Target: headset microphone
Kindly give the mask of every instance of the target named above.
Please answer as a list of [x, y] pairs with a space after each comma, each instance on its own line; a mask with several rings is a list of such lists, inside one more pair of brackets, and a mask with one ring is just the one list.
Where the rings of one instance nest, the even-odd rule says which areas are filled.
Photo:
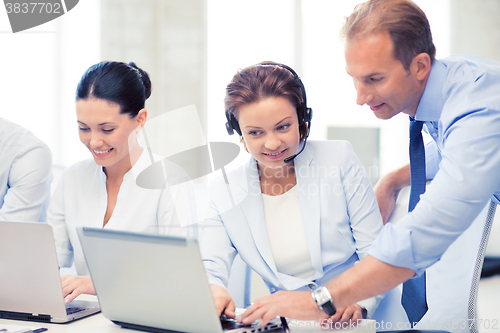
[[291, 156], [284, 159], [284, 162], [287, 164], [293, 161], [305, 148], [308, 136], [309, 136], [310, 130], [310, 122], [309, 122], [306, 136], [305, 136], [303, 145], [300, 151], [297, 153]]

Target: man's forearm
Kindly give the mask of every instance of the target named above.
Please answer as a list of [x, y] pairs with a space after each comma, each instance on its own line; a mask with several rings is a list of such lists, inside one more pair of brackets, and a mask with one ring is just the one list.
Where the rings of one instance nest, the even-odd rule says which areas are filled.
[[333, 299], [334, 303], [337, 308], [341, 308], [362, 300], [384, 293], [402, 283], [415, 275], [413, 270], [406, 268], [393, 266], [382, 262], [368, 255], [363, 260], [339, 276], [329, 282], [326, 285]]
[[391, 172], [386, 175], [377, 183], [376, 187], [384, 186], [385, 190], [391, 190], [395, 192], [408, 185], [410, 185], [411, 181], [410, 164], [404, 166]]

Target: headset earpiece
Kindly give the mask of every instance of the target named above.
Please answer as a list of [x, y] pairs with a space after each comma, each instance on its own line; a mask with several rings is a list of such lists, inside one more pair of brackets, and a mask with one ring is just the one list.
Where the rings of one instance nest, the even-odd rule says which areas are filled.
[[241, 130], [239, 126], [239, 124], [237, 120], [232, 112], [226, 112], [226, 120], [227, 118], [226, 127], [229, 135], [233, 135], [235, 131], [238, 135], [242, 136]]
[[312, 110], [313, 109], [309, 108], [304, 109], [306, 110], [303, 118], [303, 122], [305, 122], [310, 123], [312, 118]]

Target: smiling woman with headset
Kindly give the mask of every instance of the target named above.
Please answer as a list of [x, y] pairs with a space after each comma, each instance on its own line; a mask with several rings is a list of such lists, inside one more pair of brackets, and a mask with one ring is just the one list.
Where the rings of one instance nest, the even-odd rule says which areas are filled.
[[[365, 313], [371, 316], [382, 296], [378, 296], [341, 309], [336, 309], [327, 290], [322, 285], [349, 268], [366, 255], [370, 246], [383, 226], [380, 214], [372, 187], [363, 168], [347, 141], [313, 141], [306, 143], [311, 126], [312, 110], [306, 106], [305, 89], [298, 75], [288, 66], [271, 62], [265, 62], [239, 70], [226, 88], [225, 107], [228, 134], [240, 134], [244, 149], [252, 155], [247, 163], [215, 180], [209, 186], [210, 203], [206, 223], [211, 226], [203, 230], [201, 238], [201, 250], [218, 313], [233, 317], [235, 305], [226, 289], [233, 258], [239, 253], [242, 259], [261, 276], [271, 292], [282, 295], [283, 301], [275, 315], [287, 316], [286, 308], [295, 306], [291, 291], [312, 289], [312, 299], [324, 312], [325, 318], [330, 317], [334, 322], [360, 319]], [[259, 299], [252, 306], [259, 307]]]

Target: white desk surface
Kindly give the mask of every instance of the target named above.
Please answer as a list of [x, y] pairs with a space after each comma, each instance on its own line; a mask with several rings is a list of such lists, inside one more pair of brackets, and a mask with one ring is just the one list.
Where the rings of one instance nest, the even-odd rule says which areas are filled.
[[33, 329], [42, 328], [46, 328], [48, 329], [47, 333], [112, 333], [117, 332], [124, 333], [124, 330], [107, 319], [100, 313], [99, 314], [93, 315], [68, 324], [61, 324], [43, 323], [24, 321], [19, 321], [3, 319], [0, 319], [0, 326], [3, 324], [10, 324], [33, 327]]
[[[47, 328], [47, 333], [125, 333], [142, 332], [139, 331], [124, 329], [104, 317], [101, 312], [97, 314], [66, 324], [58, 324], [35, 322], [0, 319], [0, 325], [5, 324], [33, 327], [33, 329], [42, 328]], [[290, 330], [293, 333], [322, 332], [326, 331], [348, 333], [371, 333], [376, 331], [373, 329], [363, 329], [363, 328], [352, 330], [337, 330], [313, 329], [308, 326], [307, 322], [301, 322], [297, 321], [295, 324], [291, 324], [289, 320]], [[96, 301], [96, 296], [82, 295], [77, 299]]]
[[[107, 319], [100, 312], [98, 314], [83, 318], [74, 322], [66, 324], [58, 324], [37, 322], [25, 321], [19, 321], [4, 319], [0, 319], [0, 324], [10, 324], [29, 327], [33, 327], [33, 329], [42, 328], [47, 328], [47, 333], [102, 333], [100, 332], [110, 333], [117, 332], [124, 333], [124, 330]], [[83, 295], [77, 298], [80, 300], [86, 300], [95, 301], [97, 297], [88, 295]]]

